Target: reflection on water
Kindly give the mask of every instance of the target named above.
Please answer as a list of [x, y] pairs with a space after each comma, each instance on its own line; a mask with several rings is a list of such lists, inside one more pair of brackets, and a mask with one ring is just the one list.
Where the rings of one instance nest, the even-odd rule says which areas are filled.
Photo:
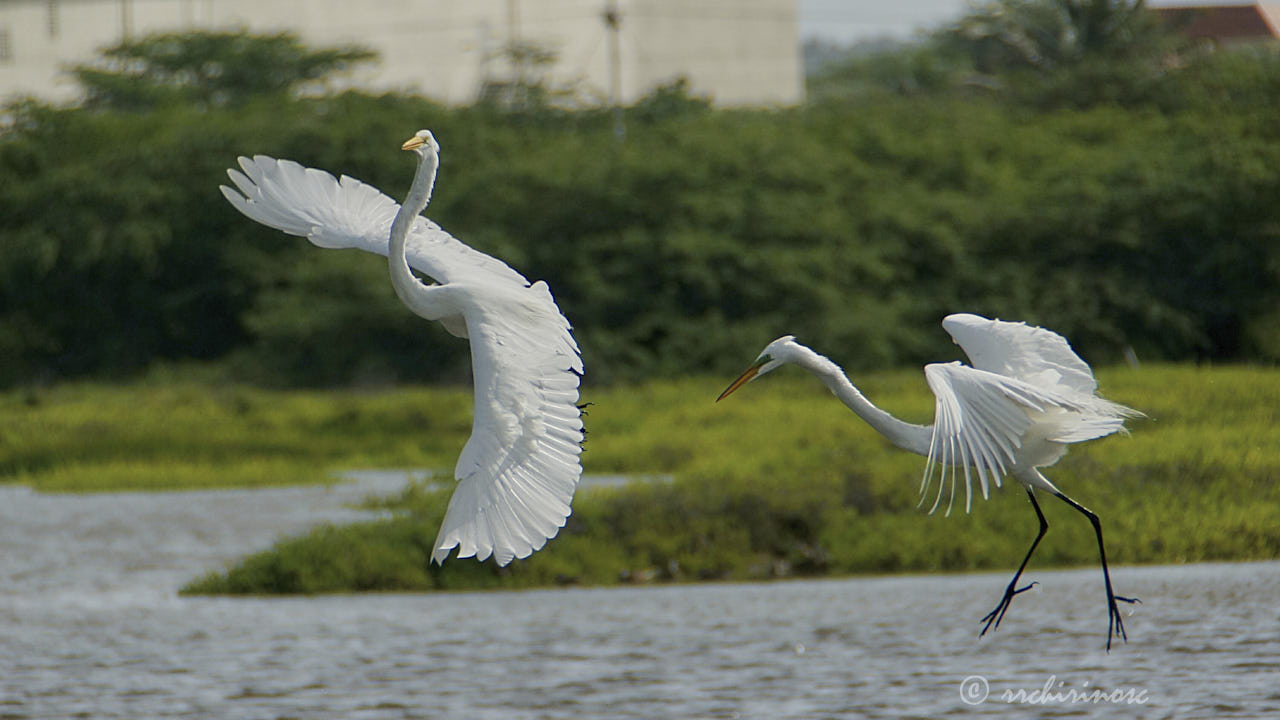
[[[375, 718], [761, 718], [978, 716], [1000, 712], [1022, 716], [1263, 717], [1280, 715], [1280, 562], [1113, 569], [1118, 588], [1145, 601], [1126, 621], [1132, 641], [1105, 654], [1106, 617], [1100, 571], [1031, 571], [1039, 590], [1019, 597], [998, 633], [978, 641], [979, 618], [994, 604], [1008, 578], [1006, 573], [607, 589], [298, 598], [178, 598], [175, 590], [186, 580], [320, 521], [360, 517], [344, 505], [373, 491], [392, 492], [403, 477], [333, 487], [153, 494], [41, 495], [19, 487], [0, 487], [0, 717]], [[1069, 691], [1145, 690], [1146, 705], [1122, 707], [1062, 700]], [[979, 706], [966, 704], [960, 682], [980, 675], [990, 696]], [[1018, 691], [1035, 708], [1015, 707], [1000, 696]], [[1043, 700], [1046, 683], [1059, 693]]]

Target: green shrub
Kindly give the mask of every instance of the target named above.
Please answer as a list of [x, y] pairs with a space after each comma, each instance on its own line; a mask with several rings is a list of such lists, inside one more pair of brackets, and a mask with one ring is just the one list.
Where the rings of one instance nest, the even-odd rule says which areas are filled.
[[[454, 558], [439, 567], [423, 567], [450, 489], [414, 484], [399, 496], [371, 503], [395, 518], [343, 528], [326, 528], [246, 560], [242, 565], [187, 586], [186, 592], [307, 592], [366, 589], [380, 577], [387, 579], [375, 589], [432, 589], [748, 579], [889, 572], [951, 571], [1012, 568], [1025, 552], [1038, 527], [1022, 487], [1010, 479], [966, 515], [960, 498], [951, 516], [917, 507], [923, 460], [892, 448], [826, 393], [813, 379], [794, 371], [754, 384], [722, 404], [712, 403], [720, 382], [688, 380], [593, 392], [588, 472], [671, 473], [674, 479], [640, 480], [621, 487], [580, 489], [568, 525], [544, 549], [505, 568]], [[1147, 411], [1151, 418], [1131, 421], [1132, 434], [1079, 445], [1045, 473], [1058, 487], [1101, 516], [1111, 561], [1116, 564], [1271, 559], [1280, 554], [1280, 378], [1268, 369], [1148, 366], [1138, 370], [1107, 369], [1100, 373], [1104, 395]], [[1097, 563], [1092, 526], [1072, 508], [1047, 495], [1040, 502], [1050, 526], [1032, 568]], [[928, 394], [918, 372], [871, 373], [860, 383], [877, 403], [908, 418], [927, 412]]]

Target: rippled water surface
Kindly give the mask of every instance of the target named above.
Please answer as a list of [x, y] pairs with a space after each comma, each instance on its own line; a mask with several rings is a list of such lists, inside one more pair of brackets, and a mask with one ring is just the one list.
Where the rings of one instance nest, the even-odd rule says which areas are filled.
[[378, 486], [366, 481], [336, 487], [164, 494], [40, 495], [20, 487], [0, 487], [0, 718], [403, 718], [740, 718], [973, 717], [988, 715], [1207, 718], [1280, 716], [1280, 563], [1114, 568], [1118, 590], [1144, 599], [1126, 621], [1131, 640], [1108, 654], [1103, 650], [1106, 616], [1099, 570], [1031, 571], [1038, 590], [1019, 596], [999, 631], [979, 641], [977, 620], [995, 603], [1008, 578], [1006, 573], [609, 589], [298, 598], [178, 598], [181, 583], [316, 522], [359, 517], [344, 505]]

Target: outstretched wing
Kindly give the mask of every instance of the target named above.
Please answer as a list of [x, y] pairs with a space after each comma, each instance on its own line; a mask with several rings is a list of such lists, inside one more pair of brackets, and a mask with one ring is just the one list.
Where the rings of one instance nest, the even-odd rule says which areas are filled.
[[921, 488], [922, 502], [936, 465], [939, 469], [940, 485], [931, 513], [939, 506], [943, 491], [950, 480], [951, 496], [947, 511], [948, 515], [954, 502], [958, 468], [962, 469], [966, 495], [966, 512], [970, 510], [972, 495], [972, 474], [977, 474], [984, 499], [989, 495], [989, 481], [999, 486], [1002, 478], [1015, 464], [1016, 455], [1033, 423], [1031, 412], [1040, 413], [1051, 407], [1062, 407], [1063, 400], [1016, 379], [965, 366], [958, 362], [927, 365], [924, 370], [928, 386], [935, 396], [935, 414], [932, 438]]
[[[1061, 334], [1020, 323], [991, 320], [972, 314], [953, 314], [943, 319], [943, 326], [970, 358], [973, 368], [957, 362], [925, 366], [926, 379], [936, 398], [935, 421], [921, 493], [925, 493], [936, 466], [940, 468], [940, 487], [931, 512], [938, 507], [945, 485], [950, 479], [952, 507], [958, 472], [962, 472], [966, 491], [966, 512], [971, 507], [971, 475], [977, 474], [984, 499], [989, 495], [989, 479], [997, 485], [1017, 460], [1038, 465], [1053, 463], [1065, 450], [1065, 444], [1097, 438], [1122, 430], [1125, 417], [1141, 416], [1139, 412], [1096, 396], [1097, 383], [1088, 365], [1078, 357]], [[1018, 457], [1018, 452], [1029, 442], [1038, 443], [1040, 457]]]
[[[286, 233], [307, 238], [315, 245], [326, 248], [355, 248], [387, 256], [390, 228], [400, 205], [376, 188], [345, 175], [338, 179], [326, 171], [305, 167], [295, 162], [258, 155], [251, 158], [239, 157], [242, 172], [231, 168], [227, 173], [239, 192], [225, 185], [219, 187], [227, 200], [242, 213], [253, 220]], [[406, 239], [406, 258], [409, 265], [441, 283], [447, 283], [479, 273], [491, 276], [496, 280], [529, 285], [524, 277], [500, 260], [463, 244], [430, 220], [418, 216]]]
[[458, 556], [485, 559], [492, 553], [500, 566], [533, 553], [562, 528], [571, 511], [570, 504], [582, 471], [579, 459], [584, 433], [578, 401], [578, 386], [583, 367], [567, 321], [558, 311], [545, 283], [540, 281], [518, 291], [518, 296], [501, 303], [487, 302], [465, 313], [471, 343], [475, 396], [473, 432], [459, 458], [455, 472], [458, 482], [433, 548], [433, 559], [441, 563], [455, 546], [459, 547]]
[[[476, 398], [472, 434], [462, 452], [455, 472], [458, 482], [432, 553], [433, 560], [442, 561], [453, 547], [460, 546], [459, 556], [493, 557], [502, 565], [535, 552], [564, 525], [581, 472], [579, 455], [584, 434], [577, 398], [583, 365], [568, 322], [558, 309], [544, 282], [530, 283], [502, 261], [468, 247], [425, 218], [417, 218], [406, 241], [408, 265], [449, 286], [461, 297], [467, 333], [471, 343]], [[223, 194], [241, 213], [261, 223], [327, 248], [355, 248], [387, 256], [390, 228], [400, 205], [376, 189], [347, 176], [341, 178], [285, 160], [257, 156], [239, 159], [242, 171], [227, 172], [238, 191], [222, 185]]]
[[942, 323], [943, 327], [964, 350], [974, 368], [1021, 380], [1037, 387], [1064, 392], [1092, 395], [1098, 387], [1090, 368], [1073, 350], [1065, 338], [1052, 331], [1018, 322], [991, 320], [974, 314], [962, 313], [947, 316]]

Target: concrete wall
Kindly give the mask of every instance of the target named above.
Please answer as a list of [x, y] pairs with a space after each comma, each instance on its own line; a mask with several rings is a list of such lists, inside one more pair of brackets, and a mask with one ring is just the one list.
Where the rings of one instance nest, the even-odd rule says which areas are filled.
[[[61, 69], [72, 63], [90, 61], [99, 48], [116, 43], [127, 34], [136, 38], [155, 31], [246, 28], [262, 34], [290, 29], [311, 45], [359, 43], [379, 51], [383, 62], [355, 74], [349, 83], [375, 90], [411, 90], [451, 103], [473, 102], [487, 81], [507, 80], [516, 72], [499, 51], [514, 39], [554, 50], [558, 58], [546, 77], [553, 85], [573, 88], [584, 103], [605, 102], [611, 97], [614, 76], [619, 80], [621, 101], [629, 102], [678, 77], [687, 76], [695, 93], [708, 96], [721, 105], [782, 105], [800, 102], [803, 91], [795, 0], [615, 0], [620, 22], [615, 37], [602, 17], [610, 0], [115, 0], [0, 0], [0, 98], [29, 93], [52, 100], [73, 100], [77, 89]], [[611, 65], [616, 41], [617, 75]]]

